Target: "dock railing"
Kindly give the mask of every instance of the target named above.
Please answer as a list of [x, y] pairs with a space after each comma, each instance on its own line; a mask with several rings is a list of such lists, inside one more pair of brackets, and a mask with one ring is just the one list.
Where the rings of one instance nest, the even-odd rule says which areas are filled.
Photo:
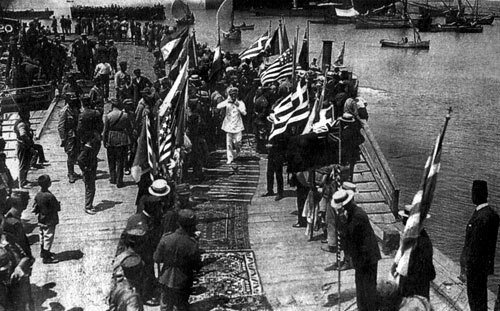
[[361, 131], [361, 132], [365, 139], [365, 141], [360, 147], [363, 155], [374, 176], [377, 183], [389, 206], [394, 215], [397, 216], [399, 205], [399, 201], [400, 189], [386, 159], [381, 150], [369, 126], [365, 123]]

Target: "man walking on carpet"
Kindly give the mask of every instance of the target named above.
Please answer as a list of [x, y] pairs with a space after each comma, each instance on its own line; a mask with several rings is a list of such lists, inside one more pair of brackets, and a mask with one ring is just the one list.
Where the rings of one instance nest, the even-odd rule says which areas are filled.
[[236, 157], [238, 157], [241, 148], [242, 134], [244, 127], [242, 117], [246, 115], [246, 108], [244, 102], [237, 99], [238, 93], [238, 88], [234, 87], [229, 87], [227, 93], [228, 91], [229, 98], [218, 104], [216, 109], [221, 109], [225, 108], [226, 114], [222, 126], [222, 130], [226, 132], [227, 161], [227, 164], [231, 164]]

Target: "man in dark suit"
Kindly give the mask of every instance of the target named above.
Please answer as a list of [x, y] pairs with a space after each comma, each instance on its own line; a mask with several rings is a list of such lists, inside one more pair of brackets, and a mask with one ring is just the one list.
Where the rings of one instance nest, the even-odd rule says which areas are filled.
[[122, 104], [114, 99], [113, 102], [113, 108], [104, 118], [103, 142], [105, 147], [107, 150], [108, 163], [110, 172], [110, 184], [116, 184], [118, 188], [123, 187], [123, 181], [124, 169], [127, 152], [128, 147], [130, 143], [130, 139], [132, 132], [132, 123], [127, 113], [122, 110]]
[[354, 191], [339, 189], [332, 197], [332, 207], [339, 211], [339, 215], [346, 215], [345, 242], [346, 253], [352, 258], [352, 262], [355, 270], [355, 275], [357, 306], [359, 311], [373, 311], [377, 310], [377, 268], [378, 262], [381, 258], [378, 242], [365, 211], [355, 204], [353, 199], [354, 195]]
[[151, 87], [153, 86], [150, 80], [147, 78], [141, 75], [141, 71], [140, 69], [136, 69], [132, 72], [134, 73], [134, 77], [132, 81], [132, 85], [133, 95], [134, 104], [137, 105], [137, 104], [141, 98], [141, 91], [146, 87]]
[[480, 311], [487, 310], [487, 276], [494, 273], [494, 260], [499, 224], [499, 217], [497, 213], [493, 208], [489, 206], [487, 201], [488, 195], [487, 182], [482, 180], [474, 180], [472, 187], [472, 201], [476, 206], [475, 210], [467, 225], [464, 245], [460, 260], [462, 272], [462, 279], [465, 275], [467, 282], [467, 292], [471, 311]]

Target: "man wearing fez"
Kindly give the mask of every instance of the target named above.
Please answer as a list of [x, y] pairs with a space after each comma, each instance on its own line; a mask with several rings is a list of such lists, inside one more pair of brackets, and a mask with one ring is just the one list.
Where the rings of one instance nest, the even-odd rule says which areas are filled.
[[236, 156], [237, 157], [240, 151], [241, 146], [242, 134], [244, 127], [242, 117], [246, 115], [246, 108], [244, 102], [237, 99], [238, 95], [238, 88], [234, 87], [229, 87], [227, 93], [228, 91], [229, 98], [228, 98], [217, 105], [217, 109], [221, 109], [225, 108], [225, 117], [222, 126], [222, 130], [226, 132], [227, 161], [227, 164], [231, 164]]
[[472, 202], [476, 207], [467, 225], [464, 245], [460, 259], [461, 267], [461, 279], [466, 278], [467, 284], [467, 293], [471, 311], [487, 310], [487, 276], [494, 273], [494, 260], [499, 224], [499, 217], [497, 213], [488, 203], [488, 195], [487, 182], [482, 180], [474, 180], [472, 186]]
[[373, 311], [377, 310], [377, 293], [376, 289], [377, 283], [377, 268], [378, 262], [381, 258], [380, 252], [376, 237], [366, 212], [355, 203], [353, 199], [355, 193], [351, 190], [345, 190], [341, 189], [332, 195], [332, 206], [342, 214], [346, 213], [347, 217], [347, 221], [345, 229], [345, 240], [346, 252], [352, 259], [353, 266], [355, 270], [355, 276], [357, 307], [359, 311]]
[[179, 227], [174, 233], [165, 233], [162, 237], [158, 245], [154, 254], [154, 258], [155, 262], [164, 264], [159, 279], [162, 286], [161, 307], [161, 311], [170, 311], [175, 309], [181, 311], [187, 311], [189, 308], [189, 297], [191, 293], [195, 272], [199, 271], [202, 266], [200, 251], [198, 247], [198, 243], [195, 237], [196, 219], [194, 211], [190, 209], [184, 209], [179, 211], [178, 216], [178, 223]]
[[[430, 282], [435, 278], [436, 274], [433, 262], [433, 246], [429, 236], [424, 228], [422, 228], [410, 256], [408, 267], [408, 271], [406, 276], [400, 276], [399, 290], [402, 297], [408, 297], [418, 295], [430, 299]], [[398, 212], [405, 226], [409, 217], [412, 205], [406, 205], [404, 210]], [[427, 219], [431, 216], [427, 215]], [[396, 265], [392, 268], [395, 269]]]

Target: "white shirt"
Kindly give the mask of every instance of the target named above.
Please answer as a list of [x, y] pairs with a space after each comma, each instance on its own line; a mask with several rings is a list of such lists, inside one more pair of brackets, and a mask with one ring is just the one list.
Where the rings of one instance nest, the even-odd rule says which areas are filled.
[[217, 105], [217, 109], [226, 108], [226, 114], [222, 126], [222, 130], [228, 133], [238, 133], [243, 131], [244, 127], [242, 119], [242, 115], [246, 115], [246, 108], [244, 102], [239, 100], [236, 100], [240, 106], [236, 106], [230, 98], [228, 98]]
[[476, 211], [478, 211], [487, 206], [488, 206], [488, 203], [485, 203], [481, 204], [476, 207]]
[[110, 75], [112, 70], [111, 65], [108, 63], [100, 63], [96, 65], [94, 76], [97, 77], [101, 75]]

